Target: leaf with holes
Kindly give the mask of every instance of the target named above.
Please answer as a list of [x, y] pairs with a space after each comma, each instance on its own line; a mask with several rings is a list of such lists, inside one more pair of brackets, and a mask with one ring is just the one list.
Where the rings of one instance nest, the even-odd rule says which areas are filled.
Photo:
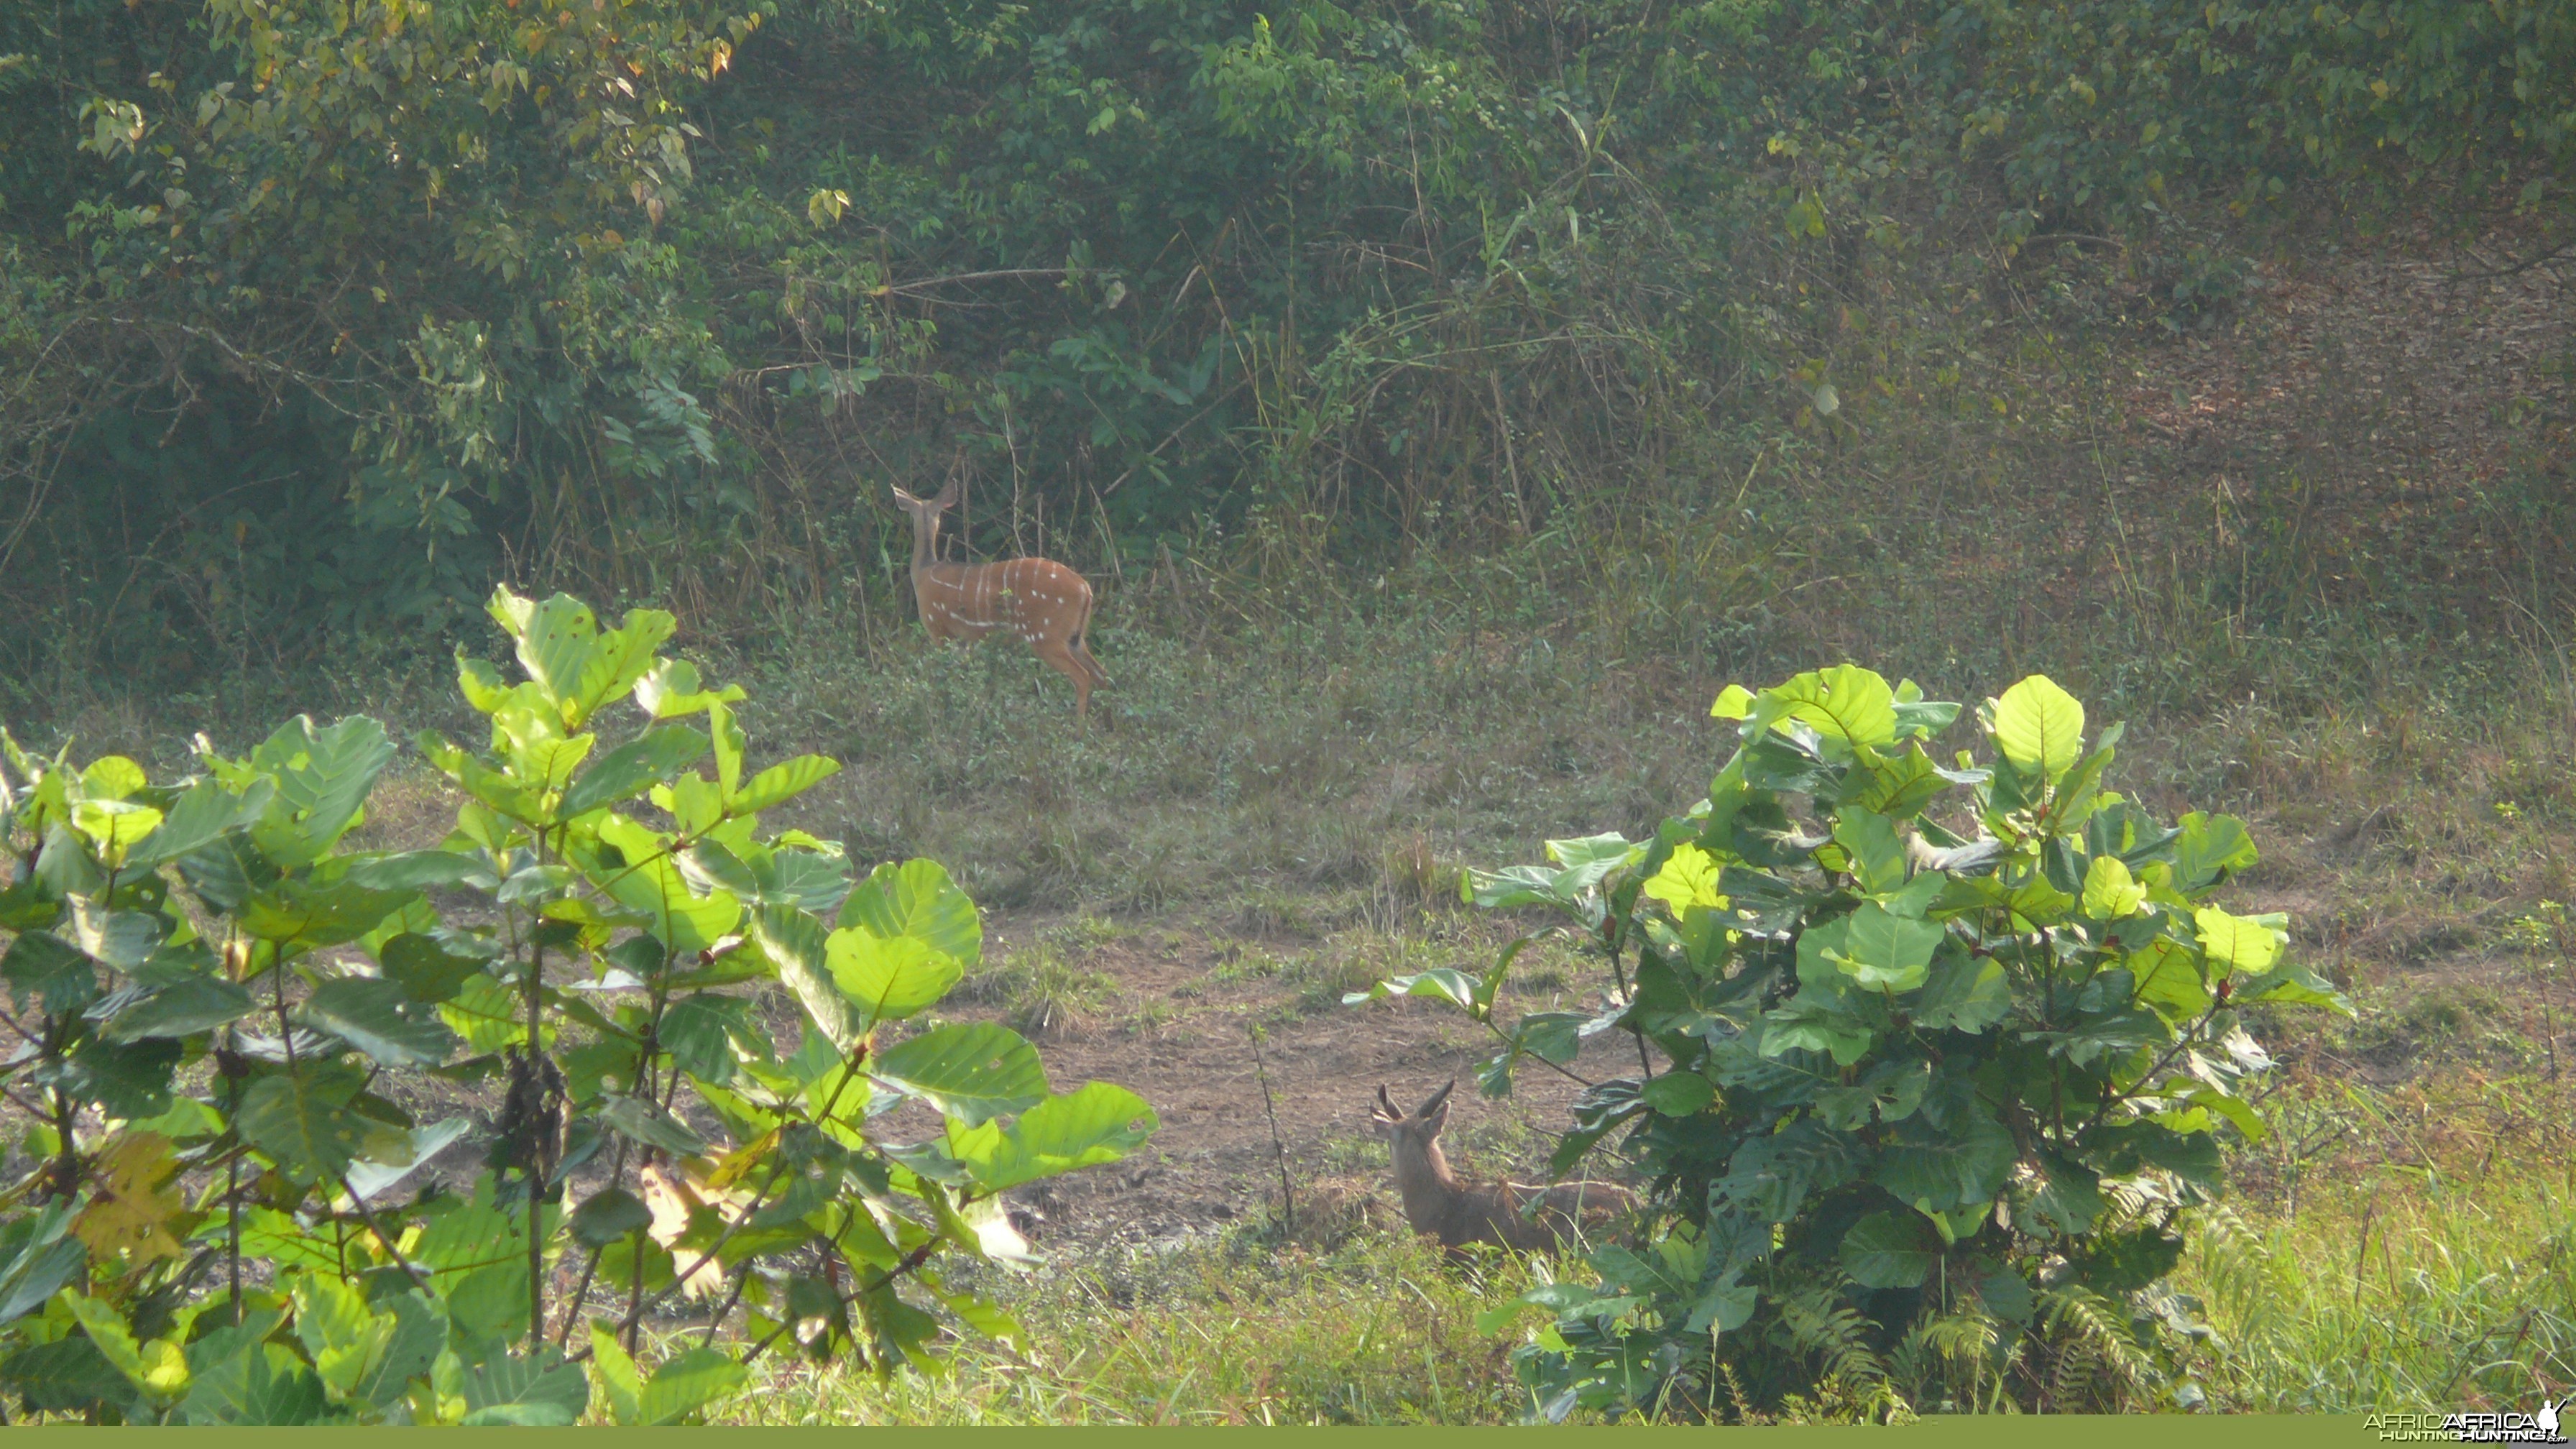
[[122, 1256], [135, 1267], [178, 1255], [182, 1248], [171, 1230], [186, 1205], [171, 1183], [178, 1170], [168, 1139], [154, 1132], [125, 1135], [100, 1153], [92, 1165], [93, 1197], [72, 1224], [72, 1232], [87, 1245], [94, 1259], [107, 1260]]

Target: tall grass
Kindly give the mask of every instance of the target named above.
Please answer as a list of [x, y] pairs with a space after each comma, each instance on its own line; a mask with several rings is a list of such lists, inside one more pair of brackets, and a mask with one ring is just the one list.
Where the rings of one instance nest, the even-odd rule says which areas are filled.
[[2329, 1085], [2311, 1088], [2289, 1129], [2344, 1128], [2348, 1151], [2308, 1166], [2301, 1191], [2237, 1213], [2221, 1209], [2204, 1214], [2179, 1285], [2204, 1297], [2215, 1336], [2203, 1355], [2213, 1398], [2225, 1408], [2271, 1412], [2443, 1411], [2465, 1407], [2529, 1410], [2539, 1394], [2564, 1395], [2576, 1380], [2576, 1146], [2565, 1115], [2576, 1096], [2563, 1086], [2524, 1078], [2434, 1096]]
[[1095, 1253], [1089, 1261], [996, 1287], [1029, 1334], [1024, 1351], [984, 1342], [963, 1347], [953, 1371], [936, 1377], [904, 1372], [884, 1380], [835, 1365], [783, 1367], [721, 1415], [726, 1422], [760, 1425], [841, 1424], [1311, 1424], [1500, 1423], [1517, 1416], [1527, 1401], [1507, 1371], [1511, 1339], [1479, 1332], [1473, 1320], [1483, 1308], [1520, 1291], [1543, 1265], [1503, 1259], [1472, 1275], [1442, 1265], [1438, 1250], [1403, 1235], [1370, 1235], [1322, 1249], [1249, 1235], [1165, 1249]]

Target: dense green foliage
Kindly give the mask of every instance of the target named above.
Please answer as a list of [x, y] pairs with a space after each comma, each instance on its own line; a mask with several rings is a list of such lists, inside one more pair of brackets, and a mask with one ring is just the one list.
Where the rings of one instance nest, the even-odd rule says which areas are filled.
[[2184, 1250], [2183, 1213], [2221, 1193], [2221, 1137], [2260, 1140], [2264, 1124], [2243, 1088], [2271, 1064], [2247, 1028], [2249, 1006], [2347, 1006], [2333, 986], [2285, 956], [2286, 920], [2232, 915], [2209, 898], [2257, 854], [2240, 820], [2194, 813], [2169, 828], [2105, 785], [2119, 727], [2086, 744], [2084, 708], [2042, 675], [2024, 679], [1979, 712], [1994, 760], [1940, 765], [1925, 748], [1960, 712], [1848, 664], [1717, 700], [1743, 737], [1701, 803], [1642, 843], [1612, 835], [1550, 843], [1551, 864], [1471, 876], [1465, 888], [1480, 905], [1562, 911], [1607, 962], [1602, 1011], [1525, 1013], [1506, 1031], [1493, 1010], [1526, 937], [1479, 980], [1447, 969], [1394, 978], [1351, 1000], [1406, 993], [1454, 1002], [1505, 1039], [1483, 1082], [1497, 1096], [1532, 1059], [1565, 1070], [1587, 1035], [1633, 1033], [1643, 1075], [1589, 1083], [1552, 1165], [1564, 1173], [1615, 1132], [1654, 1183], [1661, 1217], [1638, 1245], [1594, 1248], [1598, 1284], [1552, 1283], [1521, 1298], [1558, 1315], [1518, 1362], [1542, 1409], [1768, 1414], [1801, 1400], [1864, 1410], [2086, 1409], [2202, 1398], [2172, 1350], [2201, 1332], [2197, 1306], [2163, 1284]]
[[2190, 225], [2215, 205], [2258, 210], [2303, 183], [2369, 194], [2431, 182], [2463, 226], [2519, 211], [2563, 224], [2576, 103], [2576, 20], [2564, 0], [2330, 6], [2106, 0], [2070, 5], [1593, 0], [1569, 6], [942, 5], [899, 0], [212, 0], [201, 6], [61, 0], [0, 15], [0, 589], [18, 610], [79, 611], [81, 646], [173, 674], [294, 654], [321, 624], [464, 620], [496, 573], [570, 573], [711, 610], [839, 589], [877, 564], [887, 526], [872, 489], [971, 460], [988, 539], [1129, 558], [1227, 533], [1300, 557], [1521, 537], [1655, 483], [1695, 486], [1743, 427], [1867, 427], [1876, 406], [1871, 359], [1835, 352], [1856, 271], [1932, 238], [1964, 265], [2000, 267], [2035, 241], [2114, 248], [2180, 320], [2241, 282], [2241, 265]]
[[[940, 1024], [893, 1038], [980, 961], [980, 914], [935, 861], [888, 864], [854, 883], [840, 847], [795, 831], [764, 835], [758, 819], [839, 768], [810, 755], [749, 772], [736, 687], [704, 688], [694, 666], [659, 655], [672, 617], [638, 610], [612, 630], [567, 596], [539, 602], [500, 592], [492, 602], [525, 678], [459, 656], [465, 696], [492, 724], [488, 753], [424, 734], [419, 748], [459, 791], [455, 832], [437, 849], [390, 853], [343, 848], [395, 747], [374, 720], [292, 721], [240, 760], [201, 747], [203, 774], [156, 785], [129, 759], [32, 759], [8, 739], [0, 913], [12, 1044], [0, 1082], [25, 1140], [0, 1191], [0, 1383], [24, 1411], [145, 1423], [570, 1423], [594, 1402], [620, 1423], [673, 1423], [745, 1382], [744, 1363], [776, 1348], [877, 1370], [934, 1362], [951, 1327], [1017, 1339], [1021, 1331], [992, 1303], [942, 1282], [944, 1263], [1025, 1252], [998, 1216], [1003, 1189], [1124, 1155], [1156, 1126], [1139, 1097], [1103, 1082], [1056, 1095], [1031, 1044], [999, 1025]], [[401, 1104], [432, 1077], [503, 1089], [482, 1172], [464, 1195], [432, 1175], [407, 1198], [396, 1190], [473, 1129], [465, 1116], [423, 1123]], [[705, 1299], [704, 1336], [645, 1375], [635, 1361], [640, 1327], [667, 1304]], [[937, 1114], [945, 1133], [900, 1145], [885, 1115], [911, 1103]], [[794, 1002], [797, 1041], [773, 1041], [761, 983]], [[603, 737], [620, 700], [638, 710], [623, 738]]]

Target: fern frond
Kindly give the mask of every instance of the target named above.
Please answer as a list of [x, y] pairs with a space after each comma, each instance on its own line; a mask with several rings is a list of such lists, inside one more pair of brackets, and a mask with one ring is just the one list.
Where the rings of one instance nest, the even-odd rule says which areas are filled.
[[2130, 1331], [2120, 1308], [2094, 1291], [2072, 1283], [2045, 1291], [2040, 1298], [2040, 1322], [2056, 1356], [2051, 1382], [2051, 1407], [2063, 1413], [2086, 1401], [2097, 1387], [2109, 1395], [2109, 1407], [2116, 1407], [2120, 1399], [2145, 1398], [2156, 1377], [2155, 1364]]

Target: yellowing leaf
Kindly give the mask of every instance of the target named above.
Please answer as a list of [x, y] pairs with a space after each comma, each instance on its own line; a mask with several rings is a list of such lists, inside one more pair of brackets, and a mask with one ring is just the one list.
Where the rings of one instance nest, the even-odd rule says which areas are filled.
[[[675, 1272], [687, 1272], [682, 1289], [689, 1298], [710, 1298], [724, 1287], [725, 1269], [705, 1251], [726, 1223], [750, 1210], [753, 1194], [743, 1189], [716, 1189], [684, 1173], [676, 1176], [649, 1162], [640, 1173], [641, 1197], [654, 1217], [648, 1231], [655, 1241], [673, 1254]], [[692, 1223], [703, 1213], [711, 1214], [717, 1222], [712, 1232], [691, 1233]]]
[[101, 1155], [95, 1166], [97, 1194], [72, 1225], [72, 1232], [88, 1246], [95, 1260], [129, 1253], [135, 1266], [177, 1255], [182, 1249], [168, 1226], [182, 1208], [182, 1200], [169, 1186], [176, 1171], [168, 1140], [156, 1133], [141, 1133], [123, 1138]]
[[1685, 843], [1677, 846], [1660, 869], [1640, 887], [1645, 895], [1664, 901], [1677, 918], [1693, 906], [1724, 910], [1730, 901], [1716, 889], [1721, 867], [1714, 858], [1697, 846]]
[[1754, 701], [1752, 693], [1739, 684], [1728, 684], [1714, 701], [1710, 714], [1714, 718], [1736, 720], [1743, 720], [1751, 714]]
[[79, 802], [72, 807], [72, 819], [76, 828], [96, 843], [101, 854], [112, 862], [121, 862], [129, 848], [146, 837], [161, 824], [164, 817], [158, 810], [120, 800], [91, 799]]
[[2279, 928], [2280, 916], [2238, 917], [2216, 907], [2203, 907], [2193, 913], [2199, 938], [2216, 976], [2227, 974], [2218, 967], [2249, 974], [2265, 972], [2277, 961], [2287, 933]]

